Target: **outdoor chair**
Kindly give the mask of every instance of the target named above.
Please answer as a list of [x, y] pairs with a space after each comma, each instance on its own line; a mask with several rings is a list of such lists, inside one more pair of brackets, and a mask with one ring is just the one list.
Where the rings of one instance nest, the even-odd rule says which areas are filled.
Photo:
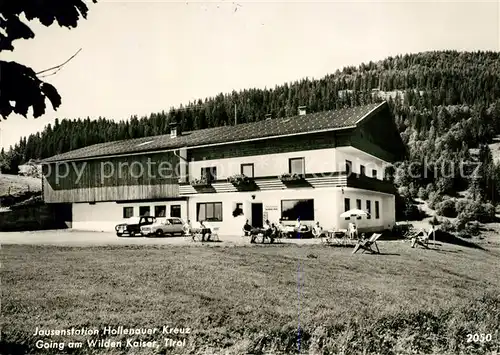
[[215, 227], [211, 229], [210, 241], [220, 241], [219, 236], [219, 227]]
[[191, 234], [193, 243], [194, 242], [199, 241], [203, 241], [203, 235], [207, 235], [208, 234], [206, 242], [207, 241], [219, 241], [218, 231], [219, 229], [220, 228], [216, 227], [211, 229], [209, 228], [200, 229], [202, 228], [196, 228], [192, 229]]
[[323, 231], [321, 235], [320, 233], [321, 243], [324, 244], [329, 245], [333, 244], [333, 240], [335, 237], [335, 230], [326, 230], [328, 231]]
[[348, 234], [350, 239], [356, 239], [358, 235], [358, 233], [357, 226], [355, 224], [351, 223], [349, 223], [348, 228]]
[[414, 248], [419, 246], [419, 245], [426, 249], [429, 249], [428, 243], [429, 241], [429, 234], [424, 231], [421, 231], [411, 238], [411, 247]]
[[369, 239], [365, 240], [359, 240], [351, 253], [354, 254], [359, 250], [362, 249], [364, 254], [367, 251], [371, 253], [376, 253], [380, 254], [377, 243], [376, 242], [378, 238], [383, 234], [380, 233], [374, 233]]

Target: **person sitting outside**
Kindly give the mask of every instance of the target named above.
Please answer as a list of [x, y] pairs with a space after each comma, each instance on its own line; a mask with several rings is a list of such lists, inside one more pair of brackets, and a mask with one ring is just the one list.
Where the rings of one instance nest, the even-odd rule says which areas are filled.
[[206, 241], [210, 241], [211, 231], [211, 226], [205, 221], [200, 221], [201, 232], [202, 236], [202, 242], [205, 241], [205, 235], [206, 237]]
[[301, 225], [300, 217], [298, 218], [297, 219], [295, 226], [295, 230], [298, 232], [300, 232], [302, 228], [302, 223]]
[[249, 220], [247, 219], [243, 227], [243, 230], [244, 236], [249, 236], [251, 234], [252, 228], [250, 224], [249, 225]]
[[266, 220], [264, 224], [263, 231], [263, 237], [264, 237], [262, 242], [264, 243], [266, 237], [272, 240], [272, 235], [274, 232], [274, 224], [271, 225], [270, 221], [268, 220]]
[[[413, 248], [418, 244], [423, 245], [421, 244], [427, 245], [427, 244], [430, 234], [426, 233], [425, 229], [421, 227], [420, 231], [411, 238], [411, 247]], [[432, 232], [432, 229], [429, 231]]]
[[325, 235], [326, 233], [324, 232], [322, 227], [321, 227], [319, 222], [316, 222], [315, 226], [314, 226], [312, 231], [314, 238], [319, 238]]
[[192, 230], [191, 221], [188, 219], [186, 223], [183, 226], [183, 230], [185, 235], [188, 236], [191, 234], [191, 228]]
[[349, 223], [348, 230], [349, 238], [352, 239], [358, 239], [358, 233], [356, 225], [353, 223]]

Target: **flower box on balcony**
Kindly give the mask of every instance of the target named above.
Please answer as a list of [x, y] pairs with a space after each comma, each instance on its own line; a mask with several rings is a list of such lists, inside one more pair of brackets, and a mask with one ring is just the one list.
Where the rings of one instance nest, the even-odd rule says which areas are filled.
[[279, 179], [283, 182], [303, 182], [305, 179], [304, 175], [300, 174], [294, 174], [286, 173], [281, 175], [280, 174]]
[[200, 179], [195, 179], [190, 181], [191, 186], [196, 187], [206, 187], [211, 185], [211, 184], [208, 179], [204, 178], [198, 178]]
[[245, 175], [241, 174], [236, 174], [238, 175], [234, 175], [227, 178], [227, 181], [232, 184], [239, 190], [251, 190], [255, 188], [255, 183], [253, 179]]

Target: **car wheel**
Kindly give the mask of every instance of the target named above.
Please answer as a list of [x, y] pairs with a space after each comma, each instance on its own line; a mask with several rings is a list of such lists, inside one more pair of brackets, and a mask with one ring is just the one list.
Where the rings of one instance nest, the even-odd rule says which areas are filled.
[[117, 233], [115, 234], [119, 237], [122, 237], [123, 234], [121, 233]]
[[159, 229], [156, 231], [156, 235], [159, 237], [163, 237], [164, 235], [163, 230]]

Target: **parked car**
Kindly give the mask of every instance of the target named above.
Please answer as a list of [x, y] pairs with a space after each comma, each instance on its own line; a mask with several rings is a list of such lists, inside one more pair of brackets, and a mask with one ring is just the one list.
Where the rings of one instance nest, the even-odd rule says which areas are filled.
[[132, 217], [127, 220], [127, 223], [118, 224], [115, 228], [117, 237], [121, 237], [125, 235], [134, 236], [141, 233], [141, 226], [151, 225], [156, 222], [156, 218], [151, 216], [143, 216], [139, 217]]
[[173, 217], [169, 217], [171, 218], [158, 219], [154, 224], [141, 226], [141, 234], [147, 237], [162, 237], [168, 235], [172, 236], [177, 235], [184, 235], [184, 229], [183, 231], [184, 222], [181, 218]]

